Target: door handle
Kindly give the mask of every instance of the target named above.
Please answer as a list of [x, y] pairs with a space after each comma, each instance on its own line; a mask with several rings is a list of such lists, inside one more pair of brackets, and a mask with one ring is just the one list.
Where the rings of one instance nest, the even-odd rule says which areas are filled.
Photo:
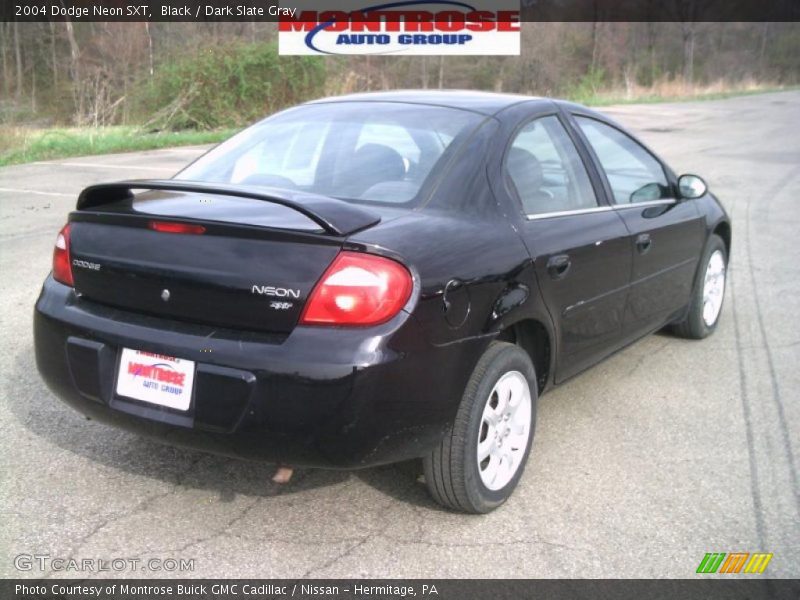
[[650, 234], [644, 233], [637, 236], [636, 241], [636, 246], [639, 253], [643, 255], [647, 253], [650, 249], [652, 245], [652, 240]]
[[557, 280], [565, 277], [570, 269], [571, 265], [571, 261], [569, 256], [565, 254], [555, 255], [550, 257], [547, 262], [547, 269], [549, 274], [552, 278]]

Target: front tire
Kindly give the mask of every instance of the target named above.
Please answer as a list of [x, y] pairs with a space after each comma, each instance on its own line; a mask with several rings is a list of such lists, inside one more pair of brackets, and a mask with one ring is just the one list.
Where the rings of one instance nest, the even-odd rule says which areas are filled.
[[535, 370], [528, 354], [515, 344], [494, 341], [478, 362], [468, 382], [454, 423], [442, 442], [423, 462], [426, 484], [433, 498], [440, 504], [453, 510], [471, 513], [486, 513], [492, 511], [508, 499], [521, 478], [532, 444], [536, 418], [537, 392]]
[[728, 261], [727, 250], [724, 242], [719, 236], [712, 234], [709, 238], [702, 256], [695, 282], [688, 314], [683, 321], [674, 325], [672, 330], [679, 336], [691, 339], [702, 339], [714, 332], [717, 326], [723, 305]]

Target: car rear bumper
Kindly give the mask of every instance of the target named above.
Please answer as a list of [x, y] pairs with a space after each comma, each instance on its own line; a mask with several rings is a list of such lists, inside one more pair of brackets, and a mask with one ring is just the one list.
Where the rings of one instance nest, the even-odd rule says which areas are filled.
[[[403, 313], [388, 323], [370, 330], [298, 327], [286, 337], [220, 329], [122, 311], [77, 297], [73, 290], [48, 277], [36, 305], [34, 323], [36, 360], [39, 372], [56, 395], [86, 416], [172, 444], [242, 458], [310, 467], [357, 468], [422, 456], [439, 442], [455, 415], [467, 378], [489, 340], [476, 339], [441, 347], [428, 344], [415, 319]], [[196, 361], [195, 385], [189, 410], [179, 411], [121, 397], [114, 392], [119, 353], [125, 347]]]

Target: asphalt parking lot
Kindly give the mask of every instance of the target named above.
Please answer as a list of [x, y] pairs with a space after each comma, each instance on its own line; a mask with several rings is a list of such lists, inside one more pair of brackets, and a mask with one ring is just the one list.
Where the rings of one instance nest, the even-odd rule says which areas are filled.
[[[189, 148], [62, 160], [0, 168], [1, 385], [0, 424], [0, 576], [379, 577], [691, 577], [706, 552], [774, 552], [765, 576], [800, 577], [800, 486], [797, 469], [800, 444], [800, 174], [800, 91], [692, 103], [629, 105], [604, 109], [637, 132], [678, 171], [702, 174], [733, 218], [733, 252], [726, 301], [717, 333], [703, 342], [690, 342], [662, 334], [652, 335], [542, 398], [531, 461], [514, 498], [493, 514], [477, 517], [446, 513], [429, 500], [414, 462], [356, 472], [299, 471], [289, 486], [271, 484], [272, 467], [170, 448], [88, 421], [57, 401], [40, 381], [33, 359], [31, 315], [41, 282], [49, 271], [54, 238], [84, 185], [113, 179], [170, 176], [203, 149]], [[13, 558], [21, 554], [98, 559], [194, 559], [194, 572], [85, 573], [15, 569]]]

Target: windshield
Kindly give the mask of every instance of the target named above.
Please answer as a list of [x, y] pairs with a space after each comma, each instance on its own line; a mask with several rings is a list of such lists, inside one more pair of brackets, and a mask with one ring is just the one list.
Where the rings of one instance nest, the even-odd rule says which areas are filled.
[[344, 102], [305, 105], [282, 112], [243, 131], [209, 152], [179, 174], [177, 179], [284, 188], [311, 192], [364, 203], [406, 204], [415, 200], [425, 182], [448, 150], [452, 151], [484, 119], [480, 115], [456, 109], [395, 103], [363, 102]]

